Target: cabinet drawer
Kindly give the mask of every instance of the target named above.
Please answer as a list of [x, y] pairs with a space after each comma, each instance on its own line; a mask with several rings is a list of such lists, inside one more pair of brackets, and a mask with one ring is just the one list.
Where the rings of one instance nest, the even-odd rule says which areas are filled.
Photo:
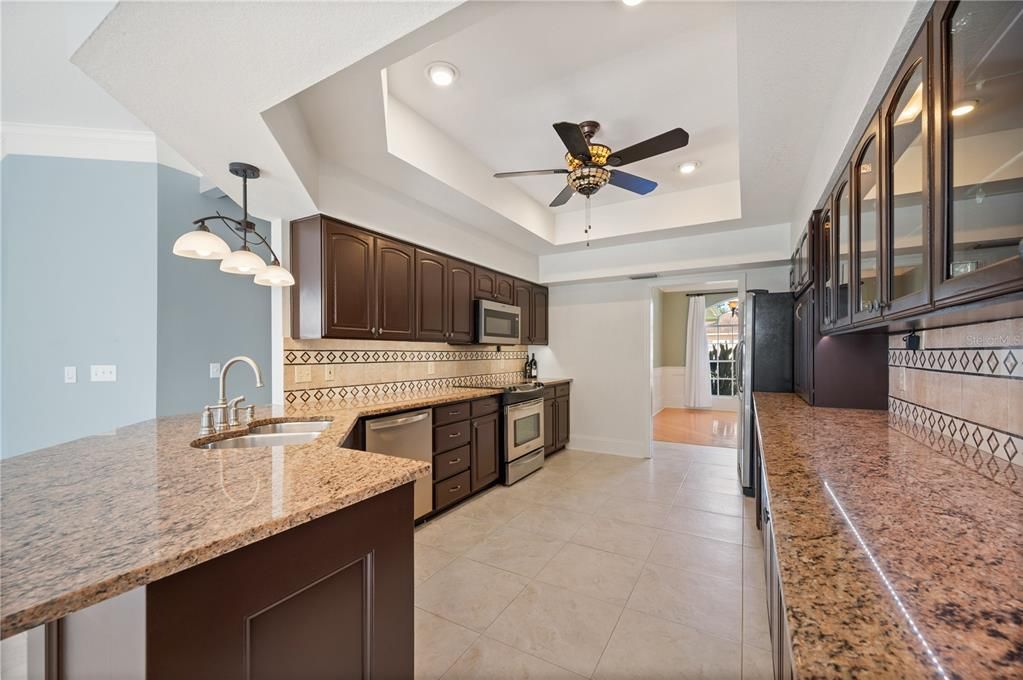
[[434, 511], [439, 510], [468, 496], [470, 492], [470, 472], [467, 470], [457, 475], [434, 484]]
[[434, 456], [433, 463], [433, 480], [442, 480], [464, 471], [468, 469], [470, 465], [470, 445], [468, 445], [440, 454]]
[[554, 399], [556, 396], [556, 390], [554, 386], [544, 387], [543, 395], [544, 399]]
[[434, 428], [434, 453], [437, 454], [462, 446], [470, 442], [470, 425], [468, 420], [461, 422], [442, 426]]
[[570, 383], [565, 383], [563, 384], [559, 384], [555, 386], [555, 395], [559, 397], [562, 396], [566, 396], [570, 394]]
[[495, 397], [491, 397], [487, 398], [475, 400], [471, 404], [471, 416], [475, 418], [497, 412], [499, 408], [499, 400]]
[[470, 417], [470, 406], [469, 402], [461, 402], [435, 407], [433, 410], [433, 424], [436, 426], [466, 420]]

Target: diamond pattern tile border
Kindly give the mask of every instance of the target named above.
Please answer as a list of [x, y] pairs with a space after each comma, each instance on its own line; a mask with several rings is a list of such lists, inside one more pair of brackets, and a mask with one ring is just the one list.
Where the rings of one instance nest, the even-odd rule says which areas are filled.
[[341, 405], [347, 405], [373, 402], [374, 400], [389, 399], [405, 394], [411, 395], [457, 387], [477, 387], [498, 386], [523, 382], [522, 372], [510, 372], [467, 376], [342, 386], [338, 387], [289, 390], [285, 392], [285, 401], [291, 405], [305, 405], [311, 407], [320, 407], [334, 403]]
[[1001, 377], [1023, 379], [1023, 347], [1005, 347], [1003, 348], [938, 348], [917, 350], [889, 349], [888, 362], [889, 367], [903, 367], [947, 373]]
[[1023, 495], [1023, 436], [998, 430], [939, 411], [889, 396], [889, 423], [892, 428], [909, 436], [932, 449]]

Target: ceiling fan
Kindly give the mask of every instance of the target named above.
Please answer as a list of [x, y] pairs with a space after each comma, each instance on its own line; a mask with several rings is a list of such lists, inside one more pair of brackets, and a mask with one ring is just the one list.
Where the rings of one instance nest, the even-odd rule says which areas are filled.
[[644, 196], [658, 186], [656, 182], [616, 169], [621, 166], [687, 146], [689, 139], [688, 133], [680, 127], [614, 152], [606, 145], [592, 142], [592, 137], [601, 129], [597, 121], [585, 121], [581, 123], [561, 122], [555, 123], [553, 127], [568, 150], [564, 157], [568, 168], [495, 173], [494, 177], [499, 178], [554, 174], [567, 174], [567, 184], [551, 202], [549, 207], [555, 207], [565, 204], [575, 192], [588, 198], [608, 183]]

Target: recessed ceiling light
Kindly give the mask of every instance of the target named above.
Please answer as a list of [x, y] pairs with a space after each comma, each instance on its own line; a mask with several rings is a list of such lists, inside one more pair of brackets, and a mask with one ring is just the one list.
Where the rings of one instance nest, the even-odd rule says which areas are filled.
[[431, 82], [435, 85], [441, 87], [446, 87], [451, 85], [458, 77], [458, 70], [451, 64], [444, 62], [434, 62], [427, 67], [426, 73]]
[[640, 4], [644, 0], [622, 0], [623, 4], [630, 7], [636, 6]]
[[966, 100], [956, 104], [950, 112], [951, 115], [956, 117], [966, 115], [974, 110], [979, 102], [976, 100]]
[[690, 174], [694, 172], [700, 165], [700, 161], [686, 161], [678, 166], [678, 171], [683, 174]]

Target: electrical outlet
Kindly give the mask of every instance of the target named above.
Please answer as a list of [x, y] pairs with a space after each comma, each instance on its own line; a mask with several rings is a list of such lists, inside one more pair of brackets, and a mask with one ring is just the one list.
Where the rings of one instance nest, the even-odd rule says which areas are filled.
[[209, 377], [212, 379], [219, 379], [221, 372], [221, 363], [211, 362], [209, 365]]
[[90, 365], [90, 382], [116, 382], [117, 378], [116, 369], [116, 365]]
[[326, 365], [324, 369], [324, 379], [327, 381], [332, 381], [336, 379], [335, 366], [331, 365]]
[[311, 366], [295, 366], [295, 383], [304, 383], [311, 382], [312, 379], [311, 374]]
[[431, 375], [435, 374], [436, 371], [435, 362], [430, 361], [432, 362], [427, 362], [427, 372], [430, 376]]
[[77, 383], [77, 368], [74, 366], [64, 366], [64, 383]]

